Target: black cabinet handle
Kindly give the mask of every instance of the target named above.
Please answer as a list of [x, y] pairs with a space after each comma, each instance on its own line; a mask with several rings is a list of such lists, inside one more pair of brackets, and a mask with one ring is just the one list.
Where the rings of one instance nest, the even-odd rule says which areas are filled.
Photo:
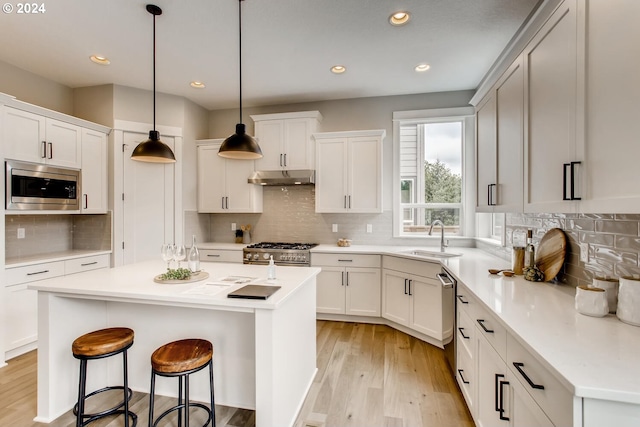
[[463, 331], [464, 331], [464, 328], [460, 327], [458, 329], [461, 335], [464, 339], [470, 339], [470, 337], [465, 335]]
[[526, 381], [529, 385], [531, 387], [535, 389], [543, 390], [546, 388], [542, 385], [539, 385], [534, 383], [528, 376], [524, 371], [522, 368], [524, 367], [524, 363], [518, 362], [513, 362], [514, 366]]
[[407, 285], [408, 279], [404, 279], [404, 294], [407, 295], [408, 295], [407, 289]]
[[[510, 421], [509, 417], [505, 417], [504, 414], [505, 411], [504, 406], [504, 391], [503, 386], [505, 385], [509, 385], [509, 381], [499, 381], [499, 396], [500, 394], [499, 403], [499, 416], [500, 420]], [[503, 377], [502, 374], [501, 377]]]
[[353, 262], [353, 259], [338, 259], [339, 262]]
[[463, 370], [459, 369], [457, 370], [461, 380], [464, 384], [470, 384], [470, 382], [466, 380], [465, 379], [463, 375]]
[[499, 412], [501, 408], [499, 404], [500, 386], [499, 387], [500, 378], [504, 378], [504, 375], [500, 374], [494, 374], [495, 376], [494, 378], [495, 382], [494, 386], [495, 398], [494, 396], [495, 410], [497, 412]]
[[470, 303], [466, 300], [465, 300], [463, 295], [457, 295], [458, 300], [463, 304], [468, 304]]
[[44, 270], [35, 272], [27, 273], [27, 276], [35, 275], [40, 274], [47, 273], [50, 271], [48, 270]]
[[94, 262], [82, 263], [81, 266], [82, 267], [93, 265], [95, 265], [99, 262], [95, 261]]
[[477, 322], [486, 333], [493, 333], [496, 331], [489, 329], [488, 330], [484, 324], [485, 320], [483, 319], [477, 319]]
[[349, 273], [347, 270], [346, 275], [346, 286], [349, 286]]
[[220, 257], [220, 254], [208, 254], [205, 256], [210, 257]]
[[52, 143], [50, 142], [48, 143], [49, 149], [49, 154], [48, 159], [52, 159], [53, 157], [53, 152]]
[[[567, 201], [576, 200], [581, 200], [581, 197], [575, 197], [575, 166], [582, 163], [579, 161], [572, 162], [563, 164], [563, 200], [569, 200]], [[567, 181], [569, 178], [569, 195], [567, 195]], [[566, 172], [569, 171], [569, 174]]]
[[46, 152], [47, 150], [46, 145], [46, 141], [42, 141], [41, 148], [42, 148], [41, 157], [42, 158], [46, 158]]
[[497, 186], [497, 184], [488, 184], [488, 205], [491, 206], [495, 206], [496, 204], [493, 197], [494, 190]]
[[347, 197], [345, 194], [344, 199], [344, 207], [346, 210], [347, 206]]
[[284, 167], [287, 167], [287, 155], [285, 152], [284, 157]]
[[412, 285], [412, 281], [410, 278], [408, 281], [408, 287], [409, 291], [408, 295], [410, 296], [414, 295], [412, 293], [411, 287]]
[[87, 194], [82, 195], [84, 196], [84, 209], [88, 209], [88, 194]]
[[280, 157], [280, 165], [282, 168], [283, 164], [283, 155], [281, 152]]
[[345, 273], [344, 271], [340, 274], [342, 275], [341, 284], [343, 287], [345, 284]]

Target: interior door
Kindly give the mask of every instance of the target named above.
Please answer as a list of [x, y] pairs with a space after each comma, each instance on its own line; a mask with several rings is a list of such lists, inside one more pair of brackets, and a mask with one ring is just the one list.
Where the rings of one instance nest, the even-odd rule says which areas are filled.
[[[124, 190], [123, 211], [124, 216], [123, 221], [124, 252], [123, 263], [127, 264], [152, 259], [160, 259], [160, 248], [163, 243], [184, 243], [174, 241], [174, 212], [175, 194], [174, 190], [175, 174], [175, 164], [146, 163], [130, 160], [131, 153], [139, 143], [147, 139], [147, 134], [128, 132], [124, 132], [123, 167], [123, 186]], [[175, 141], [173, 137], [161, 136], [162, 141], [175, 151]]]

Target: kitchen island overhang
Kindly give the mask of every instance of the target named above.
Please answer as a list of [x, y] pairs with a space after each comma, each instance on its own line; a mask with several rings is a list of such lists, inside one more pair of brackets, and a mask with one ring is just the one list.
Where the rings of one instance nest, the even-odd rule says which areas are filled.
[[[203, 263], [203, 269], [211, 275], [207, 280], [182, 284], [162, 284], [153, 282], [153, 278], [164, 270], [164, 263], [149, 261], [106, 270], [99, 270], [31, 283], [28, 288], [38, 290], [38, 405], [36, 421], [48, 423], [69, 410], [77, 398], [78, 365], [71, 353], [71, 343], [78, 336], [89, 331], [112, 326], [128, 326], [135, 331], [134, 345], [129, 351], [129, 386], [135, 390], [148, 393], [150, 381], [150, 355], [156, 348], [172, 340], [193, 337], [208, 339], [214, 344], [214, 376], [217, 404], [256, 410], [256, 426], [293, 425], [316, 373], [316, 338], [315, 331], [316, 277], [321, 269], [308, 267], [290, 267], [278, 269], [278, 279], [266, 282], [267, 267], [236, 264]], [[256, 278], [255, 282], [280, 286], [280, 290], [266, 300], [228, 299], [226, 294], [244, 285], [233, 284], [213, 293], [207, 284], [227, 276], [243, 276]], [[87, 389], [96, 389], [121, 380], [121, 361], [105, 359], [89, 363]], [[208, 389], [206, 373], [193, 378], [191, 395], [194, 400], [207, 401]], [[156, 393], [173, 396], [176, 390], [171, 381], [159, 381]]]

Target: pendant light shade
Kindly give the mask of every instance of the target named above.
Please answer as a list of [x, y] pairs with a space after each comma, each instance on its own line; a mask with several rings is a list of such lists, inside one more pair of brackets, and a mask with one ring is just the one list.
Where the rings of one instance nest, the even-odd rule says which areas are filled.
[[262, 152], [256, 140], [246, 133], [246, 128], [242, 121], [242, 27], [241, 10], [242, 0], [238, 0], [239, 10], [239, 99], [240, 121], [236, 126], [236, 132], [224, 140], [219, 150], [218, 155], [225, 158], [247, 160], [259, 159], [263, 157]]
[[154, 163], [175, 163], [176, 159], [170, 147], [163, 143], [160, 139], [159, 133], [156, 129], [156, 37], [155, 22], [156, 16], [162, 14], [162, 9], [156, 5], [148, 4], [145, 9], [153, 16], [153, 129], [149, 133], [149, 139], [139, 144], [134, 150], [131, 156], [131, 160]]

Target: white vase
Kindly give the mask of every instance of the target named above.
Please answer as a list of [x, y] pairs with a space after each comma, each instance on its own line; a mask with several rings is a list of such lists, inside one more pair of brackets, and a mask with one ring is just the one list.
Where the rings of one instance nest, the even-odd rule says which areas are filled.
[[628, 277], [621, 277], [618, 296], [617, 317], [624, 322], [636, 326], [640, 326], [640, 278]]
[[592, 284], [593, 287], [605, 289], [607, 292], [607, 296], [609, 308], [609, 313], [615, 313], [617, 309], [618, 295], [619, 283], [619, 279], [615, 278], [602, 278], [594, 277]]
[[607, 291], [603, 289], [581, 285], [576, 288], [575, 303], [575, 309], [582, 314], [595, 317], [604, 317], [609, 311], [607, 296]]

